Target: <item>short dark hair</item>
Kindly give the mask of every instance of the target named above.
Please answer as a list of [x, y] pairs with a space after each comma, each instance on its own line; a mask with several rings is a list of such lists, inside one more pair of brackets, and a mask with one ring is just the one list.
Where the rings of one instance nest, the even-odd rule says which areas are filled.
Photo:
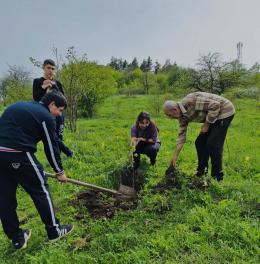
[[56, 65], [55, 63], [54, 60], [50, 59], [46, 59], [45, 61], [44, 59], [43, 66], [43, 67], [47, 65], [57, 66]]
[[62, 107], [67, 108], [67, 101], [65, 97], [61, 92], [54, 90], [51, 91], [46, 93], [41, 100], [41, 102], [42, 102], [47, 106], [52, 102], [54, 102], [57, 107]]

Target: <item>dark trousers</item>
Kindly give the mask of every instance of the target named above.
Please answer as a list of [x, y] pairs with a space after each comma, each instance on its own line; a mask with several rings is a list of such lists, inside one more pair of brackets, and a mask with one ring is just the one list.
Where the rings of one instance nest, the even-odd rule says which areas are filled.
[[16, 210], [17, 207], [16, 192], [18, 185], [21, 185], [24, 190], [30, 195], [46, 228], [49, 237], [56, 237], [59, 233], [59, 223], [55, 216], [53, 205], [50, 194], [48, 190], [47, 178], [44, 174], [42, 166], [37, 160], [34, 155], [28, 152], [14, 153], [0, 152], [0, 217], [5, 234], [7, 235], [9, 239], [14, 240], [18, 239], [23, 236], [23, 233], [19, 226], [19, 222]]
[[152, 165], [154, 165], [156, 161], [157, 154], [158, 152], [160, 147], [160, 143], [158, 143], [158, 142], [154, 144], [141, 141], [142, 142], [139, 142], [133, 154], [134, 158], [135, 166], [139, 166], [140, 162], [140, 155], [143, 154], [147, 155], [150, 159]]
[[200, 133], [195, 142], [198, 158], [198, 174], [203, 174], [208, 167], [209, 156], [211, 158], [211, 162], [212, 166], [211, 175], [219, 180], [223, 179], [222, 163], [223, 157], [223, 151], [224, 143], [226, 136], [228, 128], [230, 124], [234, 117], [234, 115], [232, 116], [221, 120], [217, 120], [214, 124], [210, 124], [209, 131], [206, 133]]

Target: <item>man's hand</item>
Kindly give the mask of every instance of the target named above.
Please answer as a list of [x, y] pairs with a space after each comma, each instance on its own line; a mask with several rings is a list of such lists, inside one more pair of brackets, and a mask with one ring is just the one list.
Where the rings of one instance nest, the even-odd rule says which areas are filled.
[[42, 87], [43, 89], [47, 89], [52, 87], [53, 83], [51, 80], [44, 80]]
[[144, 141], [145, 143], [146, 139], [141, 137], [142, 138], [138, 138], [138, 142], [143, 141]]
[[206, 122], [202, 125], [201, 129], [201, 133], [207, 133], [209, 129], [210, 124], [207, 122]]
[[65, 173], [61, 173], [63, 174], [56, 174], [56, 179], [57, 177], [58, 181], [66, 183], [65, 182], [67, 181], [67, 177], [66, 177]]
[[176, 167], [176, 164], [180, 153], [183, 147], [184, 143], [180, 143], [182, 144], [177, 144], [176, 148], [173, 154], [172, 158], [170, 162], [170, 166]]

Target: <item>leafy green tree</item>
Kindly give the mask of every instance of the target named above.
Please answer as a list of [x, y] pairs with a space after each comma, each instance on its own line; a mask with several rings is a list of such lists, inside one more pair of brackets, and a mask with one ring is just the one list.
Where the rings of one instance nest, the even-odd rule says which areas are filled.
[[170, 59], [166, 59], [166, 60], [163, 66], [162, 67], [161, 71], [163, 72], [167, 72], [171, 67], [172, 65]]
[[139, 67], [139, 64], [137, 59], [136, 56], [130, 64], [129, 64], [128, 68], [132, 70], [134, 70]]
[[140, 66], [140, 69], [144, 72], [148, 72], [152, 70], [153, 65], [151, 57], [149, 56], [146, 61], [145, 59], [144, 59]]
[[130, 96], [137, 93], [143, 93], [142, 90], [143, 90], [142, 79], [143, 72], [138, 68], [132, 70], [128, 68], [128, 70], [124, 71], [122, 75], [120, 76], [118, 80], [119, 84], [119, 89], [120, 93], [123, 93], [128, 95], [129, 96]]
[[106, 98], [117, 91], [117, 82], [116, 84], [117, 75], [114, 70], [108, 67], [104, 66], [98, 66], [93, 64], [91, 68], [88, 68], [88, 71], [92, 71], [92, 82], [89, 77], [89, 86], [84, 90], [81, 98], [79, 104], [79, 109], [81, 112], [83, 117], [87, 117], [89, 118], [93, 117], [94, 112], [96, 106], [100, 103]]
[[166, 92], [166, 91], [168, 87], [168, 83], [167, 76], [164, 74], [158, 73], [156, 76], [156, 85], [160, 92]]
[[126, 70], [128, 67], [128, 63], [125, 59], [122, 64], [122, 70]]
[[145, 59], [144, 58], [140, 66], [140, 68], [144, 73], [146, 71], [147, 67], [147, 65], [146, 67], [147, 63]]
[[161, 69], [161, 65], [160, 64], [158, 61], [156, 61], [154, 67], [154, 73], [157, 74], [159, 73]]
[[69, 107], [67, 112], [69, 120], [69, 127], [71, 131], [76, 131], [76, 125], [79, 114], [85, 117], [92, 117], [94, 112], [95, 106], [104, 100], [108, 96], [116, 92], [117, 88], [117, 84], [116, 80], [117, 76], [116, 72], [111, 67], [98, 65], [94, 62], [88, 61], [86, 55], [79, 57], [76, 54], [74, 47], [70, 47], [67, 52], [66, 57], [66, 63], [63, 64], [59, 73], [59, 78], [64, 86]]
[[109, 64], [108, 65], [116, 70], [120, 70], [120, 67], [118, 59], [114, 57], [112, 57]]
[[155, 75], [151, 72], [145, 72], [142, 74], [142, 78], [141, 80], [144, 92], [146, 93], [144, 94], [149, 94], [150, 90], [156, 86], [156, 79]]

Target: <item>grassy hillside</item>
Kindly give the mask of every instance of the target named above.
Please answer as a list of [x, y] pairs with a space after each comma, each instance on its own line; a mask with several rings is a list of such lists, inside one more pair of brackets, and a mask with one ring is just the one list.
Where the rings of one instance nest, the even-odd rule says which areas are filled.
[[[128, 212], [118, 212], [113, 219], [93, 219], [84, 208], [75, 207], [69, 202], [83, 189], [69, 184], [61, 184], [52, 179], [48, 180], [57, 211], [57, 215], [62, 222], [71, 222], [75, 224], [75, 233], [56, 244], [48, 244], [44, 228], [29, 196], [20, 189], [18, 195], [18, 211], [23, 227], [32, 229], [32, 237], [26, 250], [15, 253], [1, 230], [0, 235], [0, 263], [64, 263], [229, 263], [259, 263], [259, 219], [260, 141], [260, 124], [259, 105], [255, 100], [235, 100], [237, 113], [228, 134], [225, 149], [224, 166], [226, 176], [222, 184], [212, 181], [211, 186], [204, 191], [189, 188], [188, 182], [196, 167], [196, 157], [194, 141], [200, 129], [200, 124], [192, 124], [188, 131], [188, 140], [179, 161], [179, 168], [182, 172], [184, 183], [181, 190], [174, 189], [166, 194], [152, 194], [149, 189], [162, 179], [174, 148], [177, 132], [177, 122], [160, 115], [154, 117], [160, 130], [162, 145], [158, 158], [158, 164], [156, 168], [147, 167], [148, 182], [140, 195], [138, 209]], [[77, 153], [73, 159], [64, 158], [64, 166], [69, 177], [75, 178], [108, 187], [115, 187], [116, 183], [111, 176], [115, 170], [125, 165], [129, 149], [129, 130], [137, 115], [142, 110], [151, 110], [151, 97], [139, 96], [134, 98], [118, 97], [108, 98], [99, 110], [95, 119], [80, 121], [77, 134], [65, 133], [65, 141]], [[50, 170], [40, 147], [38, 157], [46, 165], [46, 170]], [[86, 215], [81, 221], [74, 217], [80, 212]], [[144, 163], [148, 162], [145, 158]]]

